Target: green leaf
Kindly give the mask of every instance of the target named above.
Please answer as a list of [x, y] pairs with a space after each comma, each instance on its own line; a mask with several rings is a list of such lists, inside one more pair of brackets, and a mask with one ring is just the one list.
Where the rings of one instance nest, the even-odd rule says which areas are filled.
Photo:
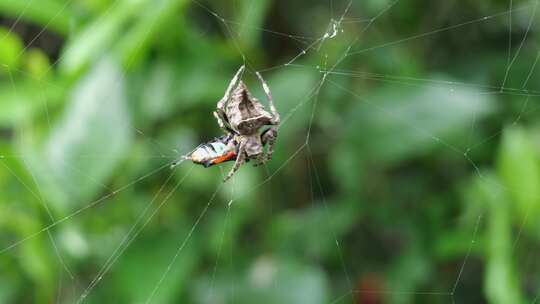
[[14, 18], [21, 18], [26, 21], [34, 23], [42, 27], [46, 27], [60, 34], [67, 34], [71, 20], [73, 19], [69, 6], [66, 6], [66, 1], [41, 0], [37, 1], [33, 0], [0, 0], [0, 11], [4, 15]]
[[126, 68], [130, 68], [138, 63], [148, 51], [151, 44], [159, 39], [159, 32], [170, 18], [178, 18], [179, 14], [179, 8], [188, 2], [185, 0], [155, 0], [146, 3], [146, 9], [141, 9], [141, 13], [134, 27], [130, 28], [128, 32], [124, 34], [118, 44], [119, 53]]
[[[190, 275], [200, 258], [195, 247], [189, 243], [184, 247], [176, 260], [170, 266], [170, 270], [168, 267], [177, 251], [180, 244], [188, 232], [188, 230], [177, 230], [165, 237], [160, 237], [155, 235], [150, 239], [141, 239], [120, 259], [118, 264], [115, 268], [116, 280], [116, 284], [119, 288], [120, 293], [124, 295], [128, 299], [126, 303], [144, 303], [152, 293], [166, 271], [168, 271], [166, 276], [160, 284], [158, 289], [152, 298], [152, 303], [177, 303], [174, 299], [187, 290]], [[150, 266], [149, 261], [153, 261]]]
[[238, 2], [239, 17], [238, 20], [229, 24], [233, 29], [237, 29], [238, 40], [242, 46], [246, 46], [250, 48], [254, 47], [259, 40], [261, 35], [265, 32], [260, 30], [264, 27], [263, 24], [265, 16], [270, 4], [268, 0], [251, 1], [242, 1]]
[[348, 205], [346, 201], [336, 201], [322, 202], [318, 202], [313, 202], [314, 206], [297, 211], [290, 211], [277, 216], [273, 220], [268, 230], [266, 238], [272, 242], [274, 248], [278, 248], [281, 252], [290, 254], [294, 253], [301, 257], [308, 256], [316, 259], [327, 258], [330, 256], [338, 257], [339, 253], [335, 244], [336, 240], [342, 239], [344, 234], [356, 223], [358, 222], [363, 213], [358, 210], [361, 204], [357, 201]]
[[344, 131], [343, 144], [356, 152], [358, 157], [363, 157], [390, 164], [412, 157], [425, 154], [441, 144], [438, 140], [460, 132], [462, 134], [469, 129], [472, 116], [478, 120], [491, 112], [494, 108], [493, 100], [486, 94], [480, 94], [477, 90], [466, 88], [455, 89], [447, 86], [405, 87], [391, 86], [372, 95], [365, 97], [359, 95], [351, 97], [357, 102], [344, 120], [348, 122]]
[[[36, 287], [32, 291], [33, 295], [37, 298], [36, 302], [40, 302], [44, 303], [49, 302], [53, 295], [54, 291], [54, 287], [57, 282], [57, 276], [58, 264], [55, 260], [53, 245], [49, 244], [53, 235], [50, 231], [51, 235], [45, 233], [27, 240], [11, 250], [16, 257], [25, 275], [32, 280]], [[43, 225], [35, 215], [21, 212], [17, 207], [9, 207], [4, 205], [0, 205], [0, 211], [6, 217], [0, 216], [0, 224], [5, 232], [6, 228], [13, 231], [22, 238], [29, 235], [40, 229]], [[19, 191], [19, 195], [24, 191]]]
[[51, 71], [51, 65], [49, 59], [46, 54], [42, 51], [38, 49], [32, 49], [25, 53], [24, 62], [25, 68], [30, 74], [34, 78], [40, 80], [44, 79]]
[[479, 197], [486, 205], [488, 209], [488, 213], [485, 218], [487, 222], [486, 241], [487, 246], [486, 251], [486, 270], [484, 287], [486, 295], [490, 303], [496, 304], [511, 303], [524, 303], [521, 291], [514, 259], [512, 246], [513, 242], [511, 205], [506, 191], [499, 186], [500, 182], [494, 175], [488, 175], [483, 178], [476, 179], [475, 186], [480, 196]]
[[308, 303], [312, 304], [323, 303], [327, 303], [329, 299], [329, 295], [326, 278], [323, 272], [318, 268], [303, 264], [297, 261], [273, 260], [269, 258], [263, 258], [256, 261], [252, 266], [250, 271], [248, 284], [243, 303], [252, 303], [253, 299], [259, 299], [258, 302], [262, 304], [269, 303]]
[[[502, 141], [498, 154], [497, 167], [497, 171], [504, 185], [508, 190], [510, 199], [511, 198], [520, 220], [526, 217], [533, 219], [537, 217], [540, 210], [540, 190], [538, 186], [540, 183], [540, 170], [533, 139], [526, 130], [518, 126], [510, 126], [505, 129], [503, 134]], [[535, 221], [528, 221], [531, 224]]]
[[5, 127], [10, 127], [25, 121], [31, 121], [37, 115], [44, 114], [46, 108], [51, 108], [61, 102], [63, 97], [66, 93], [66, 87], [56, 82], [51, 82], [46, 85], [37, 81], [30, 79], [22, 81], [20, 80], [12, 84], [0, 84], [0, 99], [2, 102], [2, 111], [0, 111], [0, 126]]
[[60, 64], [60, 70], [69, 75], [76, 74], [86, 67], [94, 60], [100, 58], [122, 34], [127, 22], [132, 19], [149, 1], [147, 0], [125, 0], [111, 7], [109, 11], [100, 18], [96, 19], [75, 36], [74, 40], [70, 41], [64, 50]]
[[[26, 272], [32, 279], [37, 287], [33, 292], [34, 292], [39, 299], [45, 303], [52, 299], [54, 292], [54, 287], [57, 282], [56, 276], [57, 264], [54, 260], [53, 253], [47, 248], [47, 244], [45, 242], [49, 240], [45, 232], [40, 238], [35, 238], [21, 244], [21, 248], [19, 250], [19, 256], [20, 262]], [[34, 230], [26, 231], [26, 235], [37, 230], [34, 226]]]
[[200, 304], [223, 303], [231, 303], [246, 304], [253, 303], [255, 298], [259, 304], [304, 303], [316, 304], [329, 302], [330, 295], [326, 276], [319, 268], [292, 260], [269, 257], [261, 257], [252, 264], [248, 272], [241, 277], [219, 276], [215, 278], [205, 278], [196, 283], [194, 290], [195, 302]]
[[[305, 136], [307, 132], [307, 125], [311, 116], [311, 111], [314, 101], [310, 94], [316, 89], [318, 82], [317, 82], [319, 74], [308, 70], [296, 69], [292, 69], [274, 73], [268, 78], [263, 74], [271, 89], [275, 105], [281, 116], [282, 123], [280, 127], [283, 131], [280, 136], [280, 142], [288, 142], [294, 137], [300, 132]], [[258, 81], [250, 86], [256, 94], [266, 105], [266, 99]]]
[[[21, 40], [15, 33], [11, 32], [4, 28], [0, 26], [0, 72], [3, 74], [8, 74], [13, 73], [12, 70], [16, 70], [20, 61], [20, 57], [23, 51], [23, 44]], [[12, 75], [8, 77], [13, 77]]]
[[[428, 283], [430, 278], [434, 275], [431, 262], [425, 251], [416, 241], [409, 241], [406, 247], [402, 249], [398, 257], [394, 259], [388, 267], [386, 287], [389, 290], [417, 290], [424, 284]], [[414, 293], [406, 294], [390, 293], [385, 296], [389, 303], [394, 303], [398, 304], [403, 303], [409, 303], [414, 302], [415, 297]]]
[[19, 287], [16, 282], [7, 278], [0, 278], [0, 302], [5, 303], [11, 303], [15, 302], [14, 297], [16, 290], [21, 287]]
[[76, 87], [63, 117], [54, 130], [45, 147], [45, 161], [48, 169], [47, 173], [57, 186], [62, 191], [70, 197], [86, 201], [101, 191], [106, 191], [104, 184], [111, 175], [130, 147], [131, 137], [130, 117], [128, 112], [124, 80], [118, 67], [115, 63], [109, 60], [102, 60]]

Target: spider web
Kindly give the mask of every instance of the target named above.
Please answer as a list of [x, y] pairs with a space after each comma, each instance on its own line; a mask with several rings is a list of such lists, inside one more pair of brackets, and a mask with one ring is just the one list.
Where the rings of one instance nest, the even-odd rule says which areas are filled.
[[[225, 207], [221, 226], [214, 232], [218, 240], [218, 250], [210, 270], [210, 286], [201, 287], [211, 303], [219, 302], [218, 289], [227, 237], [232, 238], [232, 222], [238, 204], [275, 183], [288, 167], [303, 157], [309, 181], [310, 200], [314, 205], [321, 204], [325, 221], [318, 222], [321, 236], [331, 239], [340, 265], [340, 279], [328, 303], [346, 303], [360, 299], [359, 295], [383, 295], [396, 302], [405, 301], [413, 296], [420, 301], [454, 302], [470, 258], [475, 251], [479, 232], [491, 214], [484, 210], [473, 212], [468, 243], [460, 264], [452, 268], [456, 280], [446, 284], [443, 289], [435, 290], [384, 288], [358, 288], [354, 280], [359, 270], [344, 248], [362, 240], [347, 240], [339, 231], [339, 220], [332, 216], [331, 200], [323, 182], [323, 173], [316, 159], [318, 146], [314, 146], [314, 136], [321, 136], [314, 129], [320, 103], [328, 103], [326, 91], [331, 89], [365, 105], [365, 109], [377, 117], [383, 117], [398, 122], [410, 132], [428, 139], [445, 153], [451, 153], [467, 163], [481, 184], [497, 189], [496, 197], [524, 193], [526, 189], [509, 187], [495, 180], [474, 161], [473, 153], [487, 143], [500, 137], [502, 129], [486, 135], [475, 134], [480, 120], [474, 110], [468, 123], [469, 135], [464, 147], [412, 120], [407, 119], [389, 103], [373, 102], [363, 91], [349, 88], [343, 81], [361, 80], [397, 88], [408, 87], [432, 88], [445, 91], [448, 96], [474, 88], [477, 100], [466, 102], [479, 103], [487, 96], [523, 96], [523, 102], [515, 118], [511, 123], [515, 125], [538, 108], [528, 108], [539, 95], [537, 90], [529, 89], [540, 55], [538, 51], [522, 82], [514, 86], [512, 70], [531, 38], [536, 19], [538, 0], [518, 5], [511, 0], [506, 9], [459, 21], [447, 26], [432, 28], [367, 47], [365, 37], [378, 26], [378, 22], [394, 10], [405, 1], [399, 0], [388, 2], [373, 15], [367, 17], [355, 10], [354, 1], [329, 1], [327, 10], [329, 16], [326, 30], [311, 37], [259, 27], [251, 28], [241, 22], [226, 18], [224, 14], [199, 1], [192, 0], [190, 4], [215, 19], [236, 52], [240, 55], [251, 72], [258, 71], [266, 77], [283, 70], [308, 71], [317, 75], [317, 79], [311, 86], [301, 89], [303, 96], [298, 100], [275, 100], [278, 111], [288, 102], [289, 110], [281, 111], [282, 121], [279, 130], [285, 132], [301, 113], [308, 113], [303, 140], [286, 155], [285, 160], [274, 166], [264, 168], [266, 176], [262, 181], [241, 190], [237, 176], [228, 184], [216, 183], [198, 205], [198, 211], [186, 231], [173, 246], [162, 269], [157, 269], [158, 279], [151, 284], [150, 293], [138, 301], [154, 302], [165, 284], [171, 284], [169, 277], [179, 260], [183, 258], [193, 236], [200, 232], [200, 227], [211, 211]], [[0, 256], [11, 254], [17, 249], [45, 234], [52, 247], [62, 273], [68, 276], [68, 280], [59, 277], [57, 302], [67, 301], [86, 302], [102, 286], [130, 246], [160, 213], [194, 176], [200, 168], [184, 163], [177, 173], [165, 171], [173, 160], [190, 150], [184, 146], [180, 154], [175, 148], [165, 147], [142, 128], [130, 124], [129, 128], [149, 143], [157, 153], [146, 157], [166, 160], [117, 188], [95, 182], [107, 193], [62, 217], [55, 217], [43, 192], [44, 186], [36, 175], [28, 155], [0, 154], [0, 162], [8, 174], [24, 187], [46, 212], [50, 224], [25, 233], [14, 241], [6, 241], [0, 250]], [[458, 81], [435, 78], [418, 78], [406, 76], [382, 74], [339, 68], [344, 61], [360, 58], [364, 55], [431, 39], [442, 33], [458, 31], [488, 23], [503, 18], [508, 18], [508, 48], [504, 76], [499, 85]], [[54, 229], [86, 213], [98, 212], [101, 206], [141, 183], [165, 173], [165, 177], [125, 232], [115, 239], [115, 244], [104, 256], [103, 263], [94, 268], [81, 279], [67, 260], [55, 236]], [[253, 61], [239, 41], [241, 33], [246, 27], [250, 30], [262, 32], [296, 42], [300, 47], [299, 52], [277, 65], [264, 67]], [[275, 266], [272, 258], [255, 261], [254, 273], [264, 278], [269, 271], [271, 284], [276, 291], [283, 282], [276, 278], [288, 270]], [[17, 86], [15, 77], [32, 78], [25, 71], [13, 69], [5, 64], [4, 69], [14, 94], [21, 94], [23, 89]], [[528, 206], [513, 238], [513, 253], [519, 243], [532, 211]], [[513, 33], [517, 15], [526, 30], [516, 43]], [[42, 99], [50, 131], [54, 130], [47, 99]], [[25, 178], [13, 168], [10, 159], [18, 160], [29, 178]], [[32, 2], [28, 1], [25, 7], [9, 29], [12, 33]], [[234, 264], [233, 257], [240, 254], [231, 245], [229, 255], [230, 269], [243, 266]], [[270, 217], [280, 216], [273, 208], [276, 203], [269, 193]], [[48, 30], [49, 20], [23, 51]], [[41, 82], [43, 96], [56, 85], [52, 83]], [[57, 18], [73, 1], [65, 1], [52, 18]], [[66, 162], [67, 169], [84, 175], [76, 164]], [[61, 55], [49, 69], [62, 65], [64, 59]], [[318, 65], [304, 59], [308, 55], [318, 59]], [[73, 288], [68, 295], [62, 286], [67, 283]], [[104, 14], [109, 14], [118, 4], [116, 0]], [[17, 134], [22, 146], [27, 134]], [[128, 77], [128, 71], [123, 71], [117, 80]], [[229, 300], [234, 302], [235, 294], [233, 286]], [[128, 67], [135, 63], [136, 58], [129, 58]], [[333, 50], [332, 45], [341, 45], [340, 51]], [[531, 298], [534, 303], [539, 299], [534, 293]], [[399, 142], [399, 134], [395, 133], [395, 142]], [[243, 283], [233, 279], [231, 285]], [[102, 157], [99, 155], [84, 155], [84, 157]], [[245, 166], [241, 171], [254, 170]], [[7, 39], [7, 33], [1, 39]]]

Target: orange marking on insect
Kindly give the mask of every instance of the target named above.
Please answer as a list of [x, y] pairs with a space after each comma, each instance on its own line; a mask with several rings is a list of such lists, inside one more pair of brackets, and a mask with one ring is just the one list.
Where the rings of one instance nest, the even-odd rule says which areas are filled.
[[212, 164], [218, 164], [235, 159], [236, 157], [236, 153], [234, 152], [230, 152], [225, 155], [217, 158], [212, 161]]

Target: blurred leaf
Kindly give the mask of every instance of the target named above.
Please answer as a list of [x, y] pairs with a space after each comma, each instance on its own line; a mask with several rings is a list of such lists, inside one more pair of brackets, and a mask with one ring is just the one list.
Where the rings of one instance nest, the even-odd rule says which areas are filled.
[[0, 302], [5, 303], [13, 303], [15, 302], [13, 298], [17, 289], [18, 288], [16, 283], [6, 278], [0, 278]]
[[102, 12], [106, 11], [106, 9], [110, 7], [114, 0], [79, 0], [80, 5], [84, 7], [87, 10], [91, 12], [96, 15], [97, 15]]
[[129, 69], [138, 64], [142, 58], [147, 52], [151, 43], [159, 39], [159, 31], [170, 18], [178, 18], [179, 8], [188, 1], [184, 0], [155, 0], [147, 2], [146, 8], [142, 10], [139, 18], [136, 22], [136, 25], [121, 37], [118, 46], [120, 57], [123, 61], [125, 67]]
[[[285, 143], [291, 143], [292, 139], [296, 144], [299, 135], [303, 138], [307, 135], [307, 129], [311, 112], [314, 102], [312, 95], [316, 86], [319, 74], [309, 70], [299, 69], [291, 69], [278, 72], [269, 77], [263, 75], [271, 88], [275, 105], [281, 116], [282, 122], [280, 126], [280, 142]], [[258, 81], [254, 85], [250, 86], [263, 103], [266, 104], [266, 99]], [[276, 151], [279, 159], [285, 156], [284, 152], [290, 153], [279, 148], [285, 145], [276, 145]]]
[[[58, 266], [54, 259], [52, 252], [48, 250], [44, 240], [48, 240], [46, 232], [39, 238], [35, 238], [21, 244], [19, 254], [20, 263], [34, 282], [37, 287], [34, 291], [38, 299], [36, 302], [49, 302], [53, 299], [56, 283], [57, 285], [56, 272]], [[28, 229], [25, 235], [35, 232], [37, 227], [32, 227], [35, 229]]]
[[126, 295], [127, 303], [144, 303], [148, 298], [166, 271], [168, 271], [167, 275], [152, 299], [152, 303], [178, 303], [174, 299], [178, 298], [179, 295], [187, 291], [187, 286], [192, 272], [194, 268], [198, 263], [199, 259], [196, 248], [190, 244], [183, 248], [180, 254], [169, 270], [168, 267], [172, 260], [181, 242], [186, 236], [188, 230], [176, 230], [175, 233], [159, 238], [155, 235], [151, 240], [143, 238], [120, 259], [118, 264], [115, 268], [116, 279], [122, 294]]
[[129, 148], [131, 139], [130, 119], [127, 105], [124, 81], [118, 66], [113, 62], [107, 59], [101, 61], [90, 74], [79, 83], [73, 93], [72, 99], [61, 120], [54, 130], [46, 145], [45, 154], [48, 170], [47, 174], [51, 176], [60, 190], [85, 203], [99, 191], [108, 190], [104, 184], [122, 159]]
[[[14, 33], [3, 27], [0, 27], [0, 72], [3, 74], [8, 74], [13, 73], [12, 70], [16, 70], [18, 67], [21, 55], [23, 51], [23, 44], [20, 38]], [[13, 77], [12, 75], [7, 77]]]
[[488, 175], [481, 179], [477, 179], [475, 184], [483, 201], [486, 205], [488, 209], [488, 215], [486, 216], [487, 226], [487, 234], [486, 270], [484, 286], [486, 295], [490, 303], [496, 304], [511, 303], [524, 303], [513, 258], [512, 218], [511, 205], [508, 200], [506, 193], [499, 185], [500, 182], [492, 175]]
[[468, 253], [472, 256], [481, 256], [484, 252], [482, 249], [485, 245], [483, 240], [475, 239], [475, 246], [470, 247], [471, 233], [471, 229], [474, 231], [475, 226], [471, 227], [467, 226], [468, 230], [463, 229], [458, 231], [447, 232], [439, 236], [434, 248], [435, 255], [442, 260], [453, 260], [458, 259]]
[[[535, 261], [540, 229], [527, 225], [518, 239], [517, 233], [527, 215], [527, 224], [539, 223], [537, 157], [530, 147], [540, 150], [540, 138], [530, 126], [539, 121], [539, 111], [519, 95], [537, 95], [540, 72], [532, 68], [538, 54], [536, 28], [529, 26], [533, 2], [517, 4], [510, 15], [506, 1], [423, 2], [422, 10], [408, 2], [391, 0], [343, 1], [281, 1], [257, 0], [211, 1], [161, 0], [0, 0], [0, 21], [12, 30], [0, 32], [0, 250], [22, 241], [0, 256], [0, 303], [74, 303], [148, 205], [153, 210], [171, 189], [172, 196], [87, 297], [89, 303], [144, 303], [166, 270], [172, 265], [152, 303], [295, 303], [350, 303], [350, 297], [338, 298], [350, 289], [381, 291], [355, 297], [359, 303], [491, 302], [517, 304], [526, 296], [532, 299], [539, 271]], [[263, 71], [282, 117], [274, 159], [265, 167], [242, 166], [232, 182], [222, 185], [222, 176], [233, 164], [208, 168], [187, 163], [173, 171], [165, 169], [167, 162], [221, 132], [211, 113], [236, 69], [244, 60], [249, 68], [243, 79], [264, 104], [266, 99], [252, 70]], [[65, 277], [43, 228], [51, 223], [37, 195], [40, 188], [53, 213], [58, 248], [74, 266], [75, 281]], [[168, 264], [203, 208], [209, 207], [174, 264]], [[355, 40], [350, 53], [315, 94], [323, 70], [332, 66]], [[509, 63], [508, 37], [515, 57], [504, 90], [497, 89]], [[500, 121], [519, 121], [524, 128], [510, 127], [499, 137]], [[458, 273], [462, 273], [453, 298], [430, 293], [450, 291]], [[205, 204], [220, 184], [220, 190], [211, 206]], [[317, 40], [335, 29], [336, 37]], [[186, 175], [185, 181], [174, 191], [172, 187]], [[99, 62], [106, 55], [116, 62]], [[336, 23], [351, 3], [341, 23]], [[468, 156], [482, 174], [472, 168]]]
[[41, 0], [37, 1], [33, 0], [0, 0], [0, 12], [5, 15], [15, 18], [20, 18], [57, 32], [61, 34], [65, 34], [68, 32], [70, 23], [73, 18], [69, 6], [68, 7], [69, 2], [49, 0]]
[[441, 144], [434, 138], [441, 138], [468, 130], [472, 116], [478, 120], [493, 111], [495, 106], [492, 99], [487, 95], [473, 89], [465, 88], [456, 89], [442, 86], [429, 86], [408, 88], [404, 87], [389, 87], [369, 97], [357, 96], [351, 96], [357, 101], [344, 120], [350, 122], [345, 127], [343, 138], [343, 144], [356, 152], [359, 158], [366, 158], [386, 163], [395, 163], [404, 159], [424, 154]]
[[5, 83], [0, 85], [0, 99], [2, 102], [2, 111], [0, 111], [0, 127], [8, 127], [16, 125], [26, 121], [31, 121], [37, 114], [45, 114], [46, 107], [52, 107], [60, 103], [67, 90], [64, 86], [54, 82], [46, 84], [31, 79], [23, 81], [19, 81], [14, 84]]
[[256, 1], [244, 0], [237, 3], [239, 15], [238, 21], [234, 21], [230, 23], [233, 29], [237, 28], [237, 34], [239, 42], [244, 46], [248, 48], [254, 47], [264, 33], [261, 29], [262, 29], [267, 10], [270, 6], [270, 0], [262, 0]]
[[87, 256], [89, 251], [89, 246], [85, 236], [77, 225], [70, 224], [72, 225], [65, 225], [59, 228], [58, 239], [62, 249], [72, 257], [79, 259], [81, 259]]
[[120, 0], [120, 2], [112, 7], [99, 18], [89, 24], [79, 33], [64, 47], [60, 68], [63, 72], [69, 75], [76, 74], [89, 65], [92, 61], [96, 60], [106, 52], [110, 47], [122, 34], [127, 22], [130, 20], [145, 7], [145, 4], [152, 1], [146, 0]]
[[290, 262], [283, 260], [276, 260], [261, 258], [254, 263], [250, 271], [247, 291], [243, 303], [250, 303], [256, 298], [260, 304], [269, 303], [308, 303], [312, 304], [323, 303], [327, 303], [329, 296], [326, 278], [323, 272], [318, 268], [299, 263], [298, 261]]
[[49, 59], [46, 54], [42, 51], [38, 49], [32, 49], [27, 51], [24, 58], [25, 62], [25, 68], [30, 74], [34, 78], [40, 80], [44, 79], [50, 72], [51, 66]]
[[[181, 115], [193, 107], [201, 108], [204, 106], [203, 102], [211, 102], [213, 107], [221, 91], [220, 86], [210, 84], [221, 83], [225, 86], [227, 80], [224, 75], [214, 72], [219, 64], [210, 59], [200, 63], [181, 60], [179, 63], [168, 58], [164, 58], [153, 62], [148, 69], [144, 69], [138, 76], [137, 82], [133, 84], [134, 97], [138, 102], [136, 109], [137, 125], [149, 125], [157, 121], [172, 118], [181, 122], [186, 122], [190, 117]], [[220, 131], [216, 125], [216, 132]]]
[[305, 303], [315, 304], [322, 303], [328, 303], [329, 297], [328, 283], [325, 275], [319, 268], [304, 264], [299, 261], [282, 259], [275, 259], [271, 257], [261, 257], [253, 263], [248, 273], [241, 278], [221, 277], [209, 278], [199, 281], [194, 290], [196, 302], [201, 304], [230, 303], [246, 304], [253, 303], [254, 299], [261, 304], [282, 304]]
[[[517, 126], [510, 126], [505, 129], [503, 135], [501, 144], [498, 154], [497, 171], [505, 187], [509, 192], [509, 196], [515, 204], [514, 205], [517, 212], [519, 223], [523, 219], [529, 217], [533, 219], [537, 218], [540, 210], [540, 170], [533, 139], [526, 130]], [[530, 220], [529, 224], [535, 222]]]
[[[31, 296], [35, 297], [35, 302], [39, 302], [46, 303], [51, 301], [55, 290], [58, 266], [59, 261], [55, 261], [52, 244], [46, 244], [51, 240], [46, 232], [31, 238], [21, 243], [17, 246], [9, 250], [14, 253], [25, 275], [31, 279], [36, 287], [32, 292]], [[0, 216], [0, 224], [17, 233], [20, 239], [34, 233], [40, 229], [43, 224], [39, 220], [35, 213], [25, 213], [20, 211], [18, 206], [11, 208], [3, 208], [4, 206], [0, 204], [0, 212], [8, 216]], [[8, 246], [4, 244], [2, 249]]]
[[278, 248], [285, 254], [310, 257], [316, 259], [327, 258], [330, 256], [338, 256], [339, 252], [336, 246], [336, 241], [343, 238], [344, 234], [349, 230], [351, 226], [358, 222], [363, 213], [353, 209], [354, 208], [361, 205], [358, 201], [353, 204], [345, 204], [345, 202], [335, 201], [324, 202], [329, 206], [325, 206], [323, 202], [313, 202], [314, 206], [297, 211], [291, 211], [275, 217], [269, 230], [266, 239], [270, 239], [273, 243], [273, 247]]
[[145, 85], [135, 86], [143, 89], [137, 94], [140, 99], [140, 104], [136, 111], [137, 117], [141, 117], [140, 122], [142, 124], [154, 122], [164, 118], [173, 113], [174, 101], [173, 95], [175, 90], [178, 86], [176, 76], [176, 69], [169, 62], [163, 61], [156, 61], [147, 71], [146, 69], [142, 75], [144, 78], [139, 81]]
[[[411, 244], [408, 244], [408, 248], [403, 250], [390, 266], [387, 276], [387, 282], [388, 286], [384, 287], [390, 290], [417, 290], [419, 286], [421, 286], [426, 283], [433, 274], [432, 266], [429, 259], [425, 256], [425, 252], [416, 241]], [[414, 302], [414, 297], [413, 293], [410, 294], [390, 293], [385, 297], [392, 299], [387, 302], [397, 304]]]
[[[355, 194], [362, 191], [361, 185], [364, 177], [367, 175], [369, 179], [369, 173], [366, 168], [362, 163], [363, 159], [359, 158], [357, 151], [349, 148], [347, 144], [335, 146], [333, 153], [329, 157], [331, 165], [330, 168], [333, 178], [340, 181], [337, 186], [345, 193]], [[355, 168], [352, 171], [351, 168]]]

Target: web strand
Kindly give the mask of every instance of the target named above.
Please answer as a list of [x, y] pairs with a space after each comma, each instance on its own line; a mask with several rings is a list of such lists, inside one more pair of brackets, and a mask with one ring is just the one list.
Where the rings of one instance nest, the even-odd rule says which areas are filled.
[[[89, 294], [99, 283], [120, 257], [123, 253], [144, 229], [157, 213], [189, 176], [193, 169], [193, 165], [189, 170], [176, 184], [163, 199], [161, 202], [153, 211], [143, 223], [143, 219], [150, 210], [150, 208], [162, 192], [169, 181], [174, 174], [174, 172], [171, 173], [149, 203], [138, 217], [136, 221], [129, 230], [118, 246], [113, 252], [106, 262], [80, 297], [78, 303], [82, 303]], [[136, 228], [140, 225], [140, 228]]]
[[[331, 80], [330, 76], [350, 78], [358, 78], [395, 85], [420, 86], [441, 85], [479, 88], [485, 90], [482, 94], [499, 94], [526, 96], [513, 124], [520, 122], [523, 116], [536, 110], [538, 107], [528, 108], [532, 98], [540, 96], [540, 91], [530, 90], [526, 88], [534, 72], [540, 57], [538, 53], [521, 87], [517, 88], [506, 87], [510, 72], [528, 38], [529, 32], [534, 23], [538, 1], [535, 2], [526, 31], [515, 52], [512, 57], [512, 14], [532, 7], [529, 5], [516, 8], [511, 0], [507, 11], [475, 19], [358, 50], [353, 50], [359, 38], [373, 26], [376, 20], [394, 7], [399, 1], [392, 2], [371, 19], [348, 17], [353, 2], [349, 1], [340, 17], [335, 21], [335, 4], [333, 0], [329, 1], [330, 22], [327, 31], [318, 37], [287, 33], [261, 27], [250, 27], [234, 20], [226, 19], [200, 2], [193, 0], [191, 1], [216, 18], [224, 29], [225, 36], [231, 41], [235, 50], [254, 71], [264, 72], [295, 68], [319, 71], [320, 79], [285, 116], [281, 127], [308, 103], [312, 103], [305, 139], [273, 172], [267, 172], [266, 178], [242, 194], [231, 193], [231, 198], [226, 209], [223, 228], [217, 232], [221, 234], [220, 243], [213, 270], [210, 291], [214, 292], [214, 285], [226, 232], [226, 228], [233, 214], [231, 209], [232, 203], [247, 194], [259, 190], [274, 178], [303, 151], [308, 155], [308, 169], [311, 180], [312, 202], [314, 187], [321, 196], [327, 215], [328, 211], [324, 188], [321, 182], [311, 149], [312, 128], [315, 120], [321, 91], [327, 84], [399, 120], [399, 116], [390, 109], [383, 108], [362, 98], [356, 93]], [[425, 38], [444, 32], [455, 30], [467, 26], [491, 21], [500, 17], [509, 17], [508, 55], [504, 79], [500, 86], [486, 84], [449, 81], [337, 69], [345, 59], [352, 56]], [[115, 190], [111, 190], [107, 185], [97, 182], [109, 193], [62, 218], [55, 219], [41, 193], [40, 186], [30, 168], [26, 166], [33, 179], [33, 185], [28, 185], [13, 172], [4, 160], [8, 158], [18, 158], [25, 164], [25, 155], [0, 155], [0, 162], [43, 207], [51, 221], [48, 225], [34, 233], [0, 250], [1, 255], [46, 231], [62, 266], [73, 281], [74, 275], [66, 265], [51, 233], [51, 229], [64, 222], [73, 218], [139, 182], [159, 173], [170, 164], [168, 163], [142, 176]], [[245, 27], [278, 36], [295, 42], [301, 48], [300, 52], [281, 64], [260, 69], [255, 68], [238, 42], [236, 28], [240, 29]], [[147, 216], [151, 206], [169, 182], [174, 173], [171, 173], [133, 224], [80, 297], [78, 302], [83, 302], [98, 285], [115, 264], [129, 246], [139, 235], [159, 210], [190, 174], [191, 169], [176, 185], [153, 211]], [[335, 231], [331, 231], [341, 262], [341, 267], [347, 281], [349, 291], [332, 302], [336, 303], [357, 293], [368, 293], [413, 295], [453, 297], [460, 282], [470, 254], [476, 239], [482, 215], [477, 220], [467, 252], [459, 270], [454, 284], [450, 292], [424, 291], [425, 292], [389, 290], [385, 291], [355, 289], [346, 262], [341, 244]], [[306, 55], [314, 53], [319, 54], [336, 33], [345, 24], [362, 24], [362, 29], [333, 64], [328, 67], [328, 53], [320, 54], [324, 59], [323, 67], [297, 63]], [[479, 123], [477, 117], [473, 115], [466, 149], [462, 149], [412, 123], [407, 123], [407, 127], [430, 138], [444, 148], [460, 155], [471, 165], [478, 176], [484, 180], [481, 170], [471, 157], [469, 152], [499, 136], [502, 131], [491, 135], [476, 144], [472, 144], [473, 132]], [[219, 184], [179, 246], [145, 302], [151, 303], [174, 265], [209, 210], [213, 206], [219, 192], [223, 185]], [[133, 130], [147, 140], [157, 153], [151, 157], [167, 159], [175, 157], [175, 151], [166, 147], [131, 124]], [[22, 51], [26, 51], [47, 29], [52, 20], [51, 19]], [[529, 212], [528, 210], [520, 226], [513, 247], [517, 246]], [[47, 100], [43, 97], [44, 108], [49, 129], [51, 125]], [[9, 31], [13, 30], [24, 14], [26, 8], [15, 20]], [[7, 67], [15, 91], [16, 89], [11, 67]], [[520, 190], [506, 188], [501, 185], [496, 185], [508, 192], [515, 192]], [[40, 86], [54, 86], [55, 84], [40, 81]], [[49, 69], [53, 69], [63, 58], [59, 58]], [[82, 172], [74, 166], [65, 163], [72, 170]], [[128, 75], [126, 70], [121, 75], [122, 80]], [[66, 8], [71, 1], [64, 3], [62, 10]], [[86, 155], [83, 157], [100, 157], [96, 155]], [[231, 247], [231, 266], [233, 256]], [[536, 295], [533, 303], [539, 299]], [[118, 5], [116, 0], [112, 6]], [[132, 60], [126, 65], [131, 66]]]

